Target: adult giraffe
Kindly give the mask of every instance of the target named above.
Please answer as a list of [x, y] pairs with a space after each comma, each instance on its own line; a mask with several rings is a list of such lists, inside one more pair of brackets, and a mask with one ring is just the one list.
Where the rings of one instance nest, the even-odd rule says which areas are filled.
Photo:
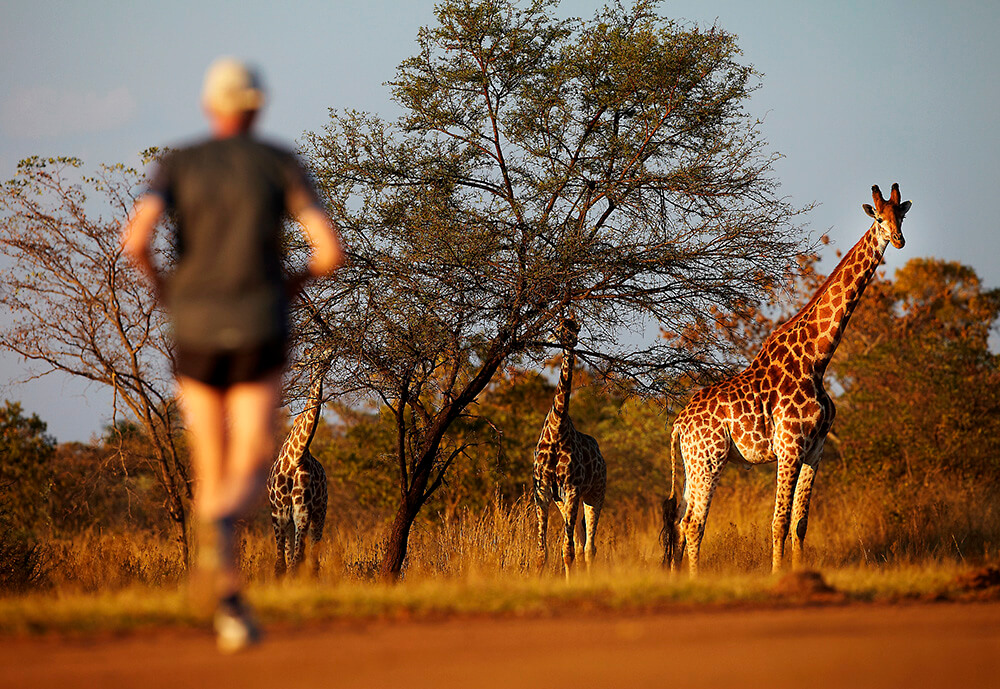
[[[851, 249], [805, 307], [772, 332], [751, 364], [739, 374], [697, 392], [674, 421], [671, 444], [671, 494], [664, 503], [664, 563], [670, 561], [671, 571], [677, 567], [686, 547], [691, 577], [697, 574], [699, 552], [710, 503], [724, 465], [730, 460], [752, 464], [777, 462], [777, 483], [772, 529], [772, 572], [780, 571], [790, 523], [794, 525], [792, 544], [792, 567], [800, 567], [812, 487], [826, 438], [835, 416], [835, 405], [823, 387], [823, 376], [852, 314], [877, 269], [888, 243], [899, 249], [905, 244], [900, 225], [912, 202], [901, 202], [898, 184], [893, 184], [889, 200], [884, 199], [877, 185], [872, 187], [873, 205], [863, 204], [864, 211], [875, 220], [861, 240]], [[674, 467], [678, 450], [683, 460], [686, 486], [679, 506], [675, 495]]]

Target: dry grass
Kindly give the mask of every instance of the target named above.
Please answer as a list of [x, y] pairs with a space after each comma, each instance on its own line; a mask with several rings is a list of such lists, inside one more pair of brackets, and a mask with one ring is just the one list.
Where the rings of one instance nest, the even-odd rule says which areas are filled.
[[[480, 512], [459, 512], [450, 521], [427, 519], [414, 526], [403, 582], [392, 586], [373, 581], [379, 542], [387, 523], [387, 514], [330, 515], [317, 577], [304, 573], [278, 583], [273, 576], [274, 548], [269, 529], [260, 523], [246, 531], [241, 542], [241, 559], [253, 599], [265, 621], [465, 614], [538, 614], [567, 609], [639, 609], [677, 604], [774, 602], [774, 578], [770, 576], [771, 483], [737, 476], [717, 492], [703, 547], [703, 578], [693, 582], [660, 569], [659, 521], [655, 509], [614, 506], [602, 517], [597, 561], [591, 573], [581, 572], [567, 583], [560, 574], [561, 520], [554, 509], [550, 515], [549, 565], [541, 577], [534, 570], [534, 509], [526, 500], [494, 505]], [[1000, 505], [990, 487], [958, 487], [912, 492], [907, 500], [875, 488], [860, 494], [831, 490], [818, 492], [810, 522], [807, 559], [839, 592], [856, 601], [953, 595], [959, 573], [1000, 561]], [[0, 599], [0, 632], [118, 630], [150, 625], [202, 623], [205, 614], [187, 606], [179, 551], [173, 543], [148, 533], [115, 534], [90, 531], [72, 541], [47, 542], [42, 559], [45, 587]]]

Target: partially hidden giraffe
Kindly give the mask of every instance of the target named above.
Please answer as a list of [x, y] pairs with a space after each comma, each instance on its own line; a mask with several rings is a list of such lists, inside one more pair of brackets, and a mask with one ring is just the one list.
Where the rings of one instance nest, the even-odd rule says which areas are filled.
[[[772, 524], [772, 573], [781, 569], [786, 538], [792, 525], [792, 569], [801, 567], [811, 493], [826, 437], [835, 417], [835, 405], [823, 387], [823, 377], [852, 314], [880, 264], [888, 243], [900, 249], [905, 245], [900, 225], [912, 202], [900, 202], [899, 184], [893, 184], [889, 200], [884, 199], [877, 185], [872, 187], [873, 205], [863, 204], [864, 211], [875, 220], [860, 241], [849, 251], [806, 306], [772, 332], [751, 364], [739, 374], [698, 391], [674, 420], [671, 442], [671, 493], [664, 503], [664, 561], [675, 571], [686, 551], [691, 576], [697, 575], [699, 552], [710, 504], [724, 466], [730, 461], [753, 465], [777, 461], [777, 483]], [[675, 495], [674, 469], [678, 452], [682, 458], [685, 480], [683, 495], [679, 503]]]
[[322, 537], [327, 512], [328, 492], [326, 473], [322, 466], [310, 453], [309, 447], [315, 433], [322, 404], [322, 387], [326, 367], [320, 359], [310, 361], [310, 384], [305, 407], [297, 416], [271, 468], [267, 481], [267, 487], [276, 546], [275, 574], [281, 577], [289, 564], [294, 572], [301, 565], [305, 553], [307, 533], [313, 542], [312, 555], [314, 574], [319, 569], [319, 543]]
[[571, 393], [576, 344], [580, 327], [572, 316], [564, 319], [555, 333], [563, 348], [560, 376], [552, 406], [548, 413], [535, 450], [533, 472], [533, 490], [536, 509], [538, 546], [537, 564], [540, 570], [547, 561], [547, 539], [548, 509], [551, 502], [556, 501], [564, 520], [563, 560], [566, 576], [570, 576], [575, 557], [574, 533], [581, 501], [584, 509], [585, 530], [582, 538], [585, 561], [589, 569], [596, 552], [596, 532], [606, 490], [606, 464], [595, 438], [577, 431], [569, 415], [569, 401]]

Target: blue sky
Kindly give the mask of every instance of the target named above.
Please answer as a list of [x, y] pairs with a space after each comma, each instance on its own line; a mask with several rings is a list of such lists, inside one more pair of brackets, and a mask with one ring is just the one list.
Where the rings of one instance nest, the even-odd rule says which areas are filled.
[[[1000, 3], [979, 0], [834, 2], [815, 0], [761, 2], [680, 0], [661, 4], [663, 15], [723, 28], [738, 35], [744, 59], [765, 75], [748, 108], [764, 120], [762, 130], [771, 148], [786, 156], [775, 166], [782, 192], [795, 204], [819, 203], [807, 218], [813, 234], [829, 233], [836, 248], [847, 250], [869, 226], [860, 204], [870, 201], [870, 185], [900, 183], [903, 196], [915, 202], [904, 226], [906, 248], [886, 253], [890, 271], [914, 256], [935, 256], [972, 265], [988, 286], [1000, 286], [1000, 235], [992, 206], [1000, 179], [1000, 138], [995, 127], [1000, 106], [1000, 40]], [[393, 78], [397, 64], [415, 52], [417, 28], [433, 23], [433, 3], [420, 0], [258, 1], [175, 0], [168, 3], [117, 1], [0, 0], [0, 177], [11, 178], [19, 159], [32, 154], [80, 156], [88, 166], [121, 161], [137, 165], [139, 152], [149, 146], [179, 143], [205, 131], [197, 100], [204, 68], [216, 55], [233, 54], [261, 66], [271, 100], [260, 125], [265, 135], [289, 141], [324, 125], [329, 107], [361, 109], [391, 116], [397, 112], [383, 83]], [[8, 353], [0, 353], [0, 397], [21, 401], [28, 412], [38, 413], [59, 441], [86, 440], [110, 420], [111, 399], [102, 389], [52, 375], [19, 385], [32, 371]], [[559, 14], [589, 17], [604, 3], [592, 0], [563, 0]]]

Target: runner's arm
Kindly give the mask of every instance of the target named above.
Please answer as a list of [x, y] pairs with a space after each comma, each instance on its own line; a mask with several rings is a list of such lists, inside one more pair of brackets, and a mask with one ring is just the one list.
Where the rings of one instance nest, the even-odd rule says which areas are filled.
[[165, 202], [156, 194], [146, 194], [137, 200], [130, 218], [123, 227], [121, 241], [123, 250], [127, 257], [136, 265], [152, 284], [156, 298], [160, 299], [163, 292], [163, 278], [152, 261], [152, 247], [155, 228], [165, 209]]
[[289, 276], [287, 285], [288, 293], [294, 297], [300, 293], [306, 282], [312, 279], [329, 275], [346, 262], [346, 255], [338, 232], [326, 213], [318, 206], [310, 205], [296, 215], [296, 219], [300, 224], [303, 232], [311, 247], [310, 259], [307, 268]]
[[297, 219], [300, 223], [312, 249], [308, 272], [310, 277], [321, 277], [330, 274], [345, 263], [346, 257], [339, 233], [325, 212], [317, 206], [310, 206], [300, 213]]

